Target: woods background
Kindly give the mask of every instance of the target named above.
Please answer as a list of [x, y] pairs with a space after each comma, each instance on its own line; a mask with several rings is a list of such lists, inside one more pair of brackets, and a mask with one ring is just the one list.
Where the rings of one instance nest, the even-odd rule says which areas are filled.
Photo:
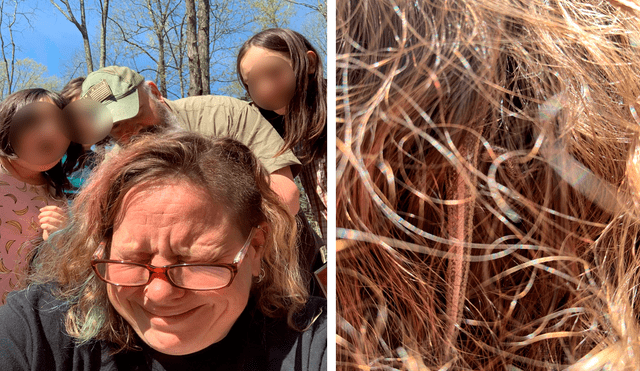
[[[326, 29], [327, 15], [326, 0], [48, 0], [0, 0], [0, 100], [12, 92], [31, 87], [42, 87], [58, 91], [71, 79], [108, 65], [126, 65], [139, 72], [147, 79], [155, 81], [164, 96], [173, 99], [194, 95], [217, 94], [246, 98], [244, 91], [237, 81], [235, 71], [235, 58], [240, 45], [255, 33], [270, 27], [287, 27], [300, 32], [315, 45], [326, 67]], [[33, 48], [50, 48], [46, 42], [60, 29], [60, 18], [75, 30], [62, 51], [39, 58], [44, 53]]]

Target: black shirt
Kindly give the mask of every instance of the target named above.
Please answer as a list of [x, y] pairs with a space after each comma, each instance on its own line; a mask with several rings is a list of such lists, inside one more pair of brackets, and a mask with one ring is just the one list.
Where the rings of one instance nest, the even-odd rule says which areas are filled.
[[276, 113], [276, 112], [263, 109], [259, 107], [258, 108], [262, 115], [274, 128], [283, 139], [285, 135], [284, 116]]
[[143, 350], [121, 352], [114, 355], [112, 346], [103, 341], [92, 341], [79, 345], [65, 332], [64, 319], [68, 304], [53, 297], [50, 286], [33, 286], [28, 289], [10, 294], [5, 305], [0, 308], [0, 370], [79, 370], [150, 370], [154, 371], [191, 370], [326, 370], [326, 346], [327, 336], [326, 313], [326, 300], [312, 297], [298, 318], [301, 324], [310, 323], [313, 318], [318, 317], [304, 332], [298, 332], [288, 327], [286, 321], [267, 318], [250, 301], [245, 310], [224, 339], [198, 352], [182, 356], [170, 356], [153, 350], [139, 340]]

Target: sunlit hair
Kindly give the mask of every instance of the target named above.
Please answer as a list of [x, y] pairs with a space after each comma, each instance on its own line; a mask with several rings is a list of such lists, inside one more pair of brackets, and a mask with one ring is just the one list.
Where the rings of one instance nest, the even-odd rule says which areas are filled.
[[266, 274], [262, 281], [253, 285], [252, 294], [260, 310], [267, 316], [286, 318], [294, 328], [292, 315], [304, 306], [308, 296], [300, 274], [295, 243], [295, 222], [277, 196], [269, 187], [268, 174], [248, 148], [235, 140], [222, 138], [212, 139], [194, 133], [182, 132], [160, 136], [145, 135], [103, 163], [76, 197], [70, 213], [71, 217], [68, 227], [52, 235], [42, 249], [35, 264], [34, 275], [30, 277], [31, 283], [55, 282], [59, 287], [59, 296], [71, 304], [66, 317], [66, 331], [81, 342], [93, 339], [105, 340], [116, 345], [116, 350], [134, 347], [134, 330], [113, 308], [107, 297], [106, 284], [96, 277], [90, 268], [90, 258], [102, 240], [110, 242], [114, 229], [122, 218], [122, 203], [125, 196], [133, 187], [161, 186], [168, 183], [187, 182], [204, 190], [228, 212], [233, 224], [247, 237], [254, 226], [266, 221], [267, 237], [264, 246], [263, 266]]
[[638, 176], [639, 168], [640, 24], [637, 2], [541, 0], [523, 1], [469, 0], [449, 1], [379, 0], [337, 1], [337, 215], [338, 237], [337, 268], [337, 369], [466, 370], [634, 370], [640, 368], [640, 336], [636, 296], [638, 283]]
[[[67, 103], [59, 94], [40, 88], [27, 89], [16, 92], [6, 97], [0, 104], [0, 156], [11, 158], [16, 158], [15, 153], [11, 147], [9, 140], [10, 127], [14, 116], [21, 108], [31, 103], [37, 102], [43, 99], [48, 99], [60, 109], [64, 108]], [[61, 161], [52, 168], [42, 173], [46, 181], [48, 186], [55, 190], [55, 196], [60, 198], [64, 196], [63, 189], [70, 189], [71, 185], [67, 178], [77, 160], [83, 153], [82, 146], [76, 143], [71, 143], [67, 151], [67, 160], [63, 166]]]
[[[296, 82], [296, 86], [294, 95], [288, 106], [287, 112], [284, 116], [284, 145], [280, 150], [279, 154], [296, 147], [296, 155], [304, 162], [325, 157], [327, 145], [326, 137], [327, 109], [326, 80], [323, 75], [322, 61], [317, 51], [304, 36], [292, 30], [279, 28], [272, 28], [260, 32], [253, 36], [243, 44], [238, 53], [236, 68], [236, 72], [240, 82], [248, 92], [248, 87], [240, 72], [240, 62], [250, 47], [255, 46], [285, 54], [291, 60]], [[309, 60], [307, 56], [307, 51], [312, 51], [318, 56], [314, 74], [309, 74]]]

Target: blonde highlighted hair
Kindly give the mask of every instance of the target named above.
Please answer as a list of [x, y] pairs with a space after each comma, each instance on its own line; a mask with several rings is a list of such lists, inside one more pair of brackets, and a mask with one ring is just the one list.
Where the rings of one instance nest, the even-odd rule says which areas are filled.
[[337, 119], [338, 123], [337, 204], [338, 247], [337, 258], [337, 369], [468, 370], [568, 370], [633, 369], [640, 368], [640, 334], [636, 294], [638, 283], [638, 191], [640, 119], [637, 112], [640, 93], [640, 7], [635, 1], [497, 0], [417, 1], [412, 0], [354, 1], [337, 1]]
[[106, 284], [98, 279], [91, 269], [90, 260], [101, 241], [109, 242], [122, 214], [122, 205], [125, 195], [134, 187], [163, 184], [167, 182], [184, 181], [201, 188], [226, 210], [239, 230], [247, 237], [253, 226], [266, 222], [268, 234], [264, 245], [263, 265], [266, 277], [252, 286], [252, 294], [260, 310], [267, 316], [286, 318], [292, 328], [297, 328], [292, 316], [305, 305], [308, 295], [300, 274], [295, 244], [296, 222], [269, 186], [269, 176], [260, 163], [246, 146], [232, 139], [224, 138], [211, 139], [194, 133], [181, 132], [161, 135], [145, 135], [103, 163], [73, 201], [70, 224], [61, 231], [52, 235], [38, 254], [33, 275], [28, 278], [30, 283], [54, 282], [58, 285], [57, 294], [71, 305], [66, 316], [66, 331], [80, 342], [96, 339], [110, 341], [118, 350], [135, 347], [133, 328], [112, 308], [106, 293]]

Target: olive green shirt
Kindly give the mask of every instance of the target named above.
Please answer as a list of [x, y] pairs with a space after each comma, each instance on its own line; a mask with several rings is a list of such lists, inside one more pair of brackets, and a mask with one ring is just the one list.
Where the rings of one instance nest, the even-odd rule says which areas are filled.
[[284, 141], [272, 126], [260, 113], [258, 109], [243, 101], [231, 97], [210, 95], [189, 97], [174, 101], [164, 100], [183, 125], [185, 129], [203, 134], [218, 137], [230, 137], [241, 142], [250, 148], [266, 169], [270, 173], [285, 167], [290, 166], [294, 177], [299, 173], [301, 165], [291, 149], [276, 157], [277, 152], [283, 147]]

